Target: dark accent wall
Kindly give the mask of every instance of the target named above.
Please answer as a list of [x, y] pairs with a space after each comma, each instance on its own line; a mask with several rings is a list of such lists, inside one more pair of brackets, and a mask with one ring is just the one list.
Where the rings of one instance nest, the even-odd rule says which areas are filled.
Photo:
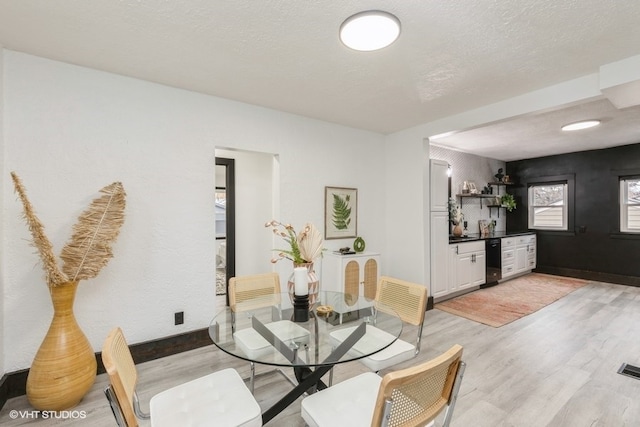
[[569, 223], [572, 227], [566, 232], [537, 231], [537, 271], [548, 272], [609, 281], [638, 286], [640, 282], [640, 235], [620, 234], [619, 229], [619, 176], [628, 176], [640, 172], [640, 143], [624, 146], [516, 161], [506, 163], [506, 173], [515, 178], [518, 185], [508, 189], [516, 197], [517, 209], [507, 215], [507, 231], [520, 231], [528, 229], [528, 217], [527, 184], [543, 181], [546, 177], [563, 176], [572, 176], [574, 180], [573, 199], [574, 206]]

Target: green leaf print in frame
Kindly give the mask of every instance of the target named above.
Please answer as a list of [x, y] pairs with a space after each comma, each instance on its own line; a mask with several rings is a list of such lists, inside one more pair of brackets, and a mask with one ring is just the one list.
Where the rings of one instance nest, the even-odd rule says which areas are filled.
[[357, 236], [357, 188], [331, 187], [326, 186], [325, 189], [325, 239], [331, 239], [352, 238]]

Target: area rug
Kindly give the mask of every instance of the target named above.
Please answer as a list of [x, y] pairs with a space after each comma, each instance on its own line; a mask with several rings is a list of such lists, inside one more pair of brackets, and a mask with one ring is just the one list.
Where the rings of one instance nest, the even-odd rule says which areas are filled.
[[500, 327], [537, 311], [590, 282], [585, 280], [537, 273], [531, 273], [520, 277], [506, 281], [494, 286], [479, 290], [436, 304], [435, 308], [481, 323], [494, 327]]

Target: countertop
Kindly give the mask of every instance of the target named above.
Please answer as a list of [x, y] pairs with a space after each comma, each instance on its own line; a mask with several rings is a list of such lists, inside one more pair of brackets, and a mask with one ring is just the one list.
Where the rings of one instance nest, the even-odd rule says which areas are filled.
[[455, 237], [451, 235], [449, 237], [449, 244], [464, 242], [476, 241], [480, 241], [489, 239], [494, 238], [501, 238], [532, 234], [536, 233], [532, 231], [506, 232], [502, 231], [498, 231], [493, 233], [489, 235], [481, 236], [477, 233], [473, 234], [469, 234], [463, 237]]

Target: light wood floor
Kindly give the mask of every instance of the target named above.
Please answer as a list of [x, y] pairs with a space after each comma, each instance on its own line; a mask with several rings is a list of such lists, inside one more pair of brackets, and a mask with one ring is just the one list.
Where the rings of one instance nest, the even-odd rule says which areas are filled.
[[[457, 342], [463, 346], [467, 368], [453, 419], [452, 426], [514, 426], [611, 427], [640, 425], [640, 380], [616, 374], [622, 362], [640, 366], [640, 288], [594, 282], [533, 314], [500, 328], [492, 328], [436, 309], [427, 312], [423, 337], [423, 347], [418, 359], [401, 366], [407, 366], [433, 357]], [[170, 386], [224, 367], [235, 367], [244, 375], [248, 375], [248, 365], [211, 346], [139, 365], [140, 379], [139, 392], [143, 405], [154, 394]], [[114, 426], [115, 422], [102, 392], [106, 384], [105, 375], [100, 375], [92, 390], [75, 410], [86, 411], [86, 418], [78, 420], [10, 419], [10, 410], [30, 410], [25, 396], [9, 400], [0, 413], [0, 425], [7, 426], [38, 424], [45, 426]], [[278, 375], [274, 374], [257, 379], [256, 395], [263, 408], [271, 404], [291, 386]], [[301, 403], [297, 401], [268, 425], [277, 426], [305, 426], [299, 415]], [[335, 380], [339, 381], [366, 371], [361, 364], [353, 362], [336, 367]]]

